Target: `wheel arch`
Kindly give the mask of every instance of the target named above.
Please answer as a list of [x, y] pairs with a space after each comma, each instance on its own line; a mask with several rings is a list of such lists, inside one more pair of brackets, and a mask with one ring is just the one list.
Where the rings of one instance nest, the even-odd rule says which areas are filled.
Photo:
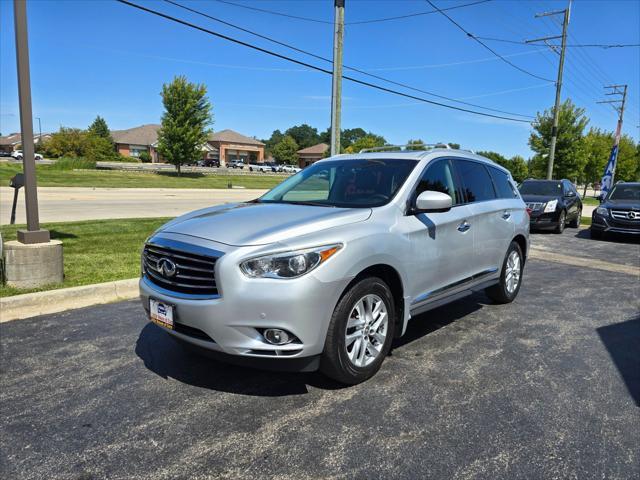
[[527, 260], [526, 259], [528, 254], [528, 247], [527, 240], [524, 235], [520, 234], [517, 234], [513, 239], [519, 246], [522, 252], [523, 256], [523, 262]]

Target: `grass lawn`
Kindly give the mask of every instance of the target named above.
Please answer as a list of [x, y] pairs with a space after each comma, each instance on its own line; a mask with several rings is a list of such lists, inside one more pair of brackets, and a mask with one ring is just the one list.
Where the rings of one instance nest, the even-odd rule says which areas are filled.
[[581, 225], [588, 226], [590, 226], [592, 222], [592, 217], [590, 216], [582, 216], [581, 219]]
[[[102, 170], [61, 170], [55, 169], [50, 165], [37, 165], [38, 186], [65, 186], [88, 187], [128, 188], [227, 188], [229, 180], [235, 186], [258, 189], [269, 189], [280, 183], [285, 178], [280, 176], [260, 175], [235, 175], [231, 174], [211, 175], [205, 175], [201, 173], [183, 173], [180, 177], [174, 172], [137, 172]], [[22, 171], [22, 165], [2, 162], [0, 166], [0, 185], [7, 186], [11, 177]]]
[[[147, 219], [97, 220], [77, 222], [43, 224], [43, 227], [50, 230], [52, 238], [63, 241], [64, 268], [65, 278], [63, 284], [57, 284], [38, 289], [22, 290], [0, 285], [0, 297], [4, 297], [29, 292], [98, 283], [135, 277], [139, 275], [140, 253], [144, 240], [156, 229], [170, 219], [167, 218]], [[17, 229], [25, 226], [1, 226], [0, 229], [4, 240], [15, 240]]]
[[595, 206], [601, 205], [598, 199], [591, 197], [583, 197], [582, 200], [584, 205]]

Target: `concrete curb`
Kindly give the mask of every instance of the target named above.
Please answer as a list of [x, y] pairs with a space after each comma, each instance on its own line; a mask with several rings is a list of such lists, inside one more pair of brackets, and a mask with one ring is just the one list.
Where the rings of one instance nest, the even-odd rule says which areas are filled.
[[23, 319], [45, 314], [57, 313], [62, 311], [135, 298], [139, 296], [138, 278], [117, 281], [32, 293], [0, 298], [0, 323], [7, 322], [12, 320]]

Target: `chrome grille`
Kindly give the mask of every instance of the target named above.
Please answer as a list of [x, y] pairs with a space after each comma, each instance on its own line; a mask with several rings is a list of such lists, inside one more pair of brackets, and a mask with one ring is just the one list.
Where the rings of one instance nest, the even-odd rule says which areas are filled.
[[[616, 219], [620, 220], [633, 221], [640, 221], [640, 211], [620, 210], [610, 210], [611, 216]], [[630, 218], [629, 215], [632, 211], [634, 218]]]
[[[146, 244], [142, 255], [144, 276], [151, 282], [167, 290], [184, 294], [204, 296], [214, 296], [218, 294], [218, 290], [215, 278], [215, 265], [217, 258], [153, 244]], [[166, 261], [170, 261], [175, 267], [175, 273], [162, 268]]]
[[542, 202], [527, 202], [526, 205], [530, 210], [535, 211], [539, 210], [542, 208], [543, 204]]

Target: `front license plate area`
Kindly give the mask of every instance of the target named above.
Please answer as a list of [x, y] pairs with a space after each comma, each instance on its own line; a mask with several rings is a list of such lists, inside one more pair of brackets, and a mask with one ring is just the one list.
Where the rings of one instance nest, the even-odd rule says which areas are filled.
[[150, 317], [151, 321], [163, 327], [170, 329], [174, 329], [174, 306], [165, 302], [150, 298]]

